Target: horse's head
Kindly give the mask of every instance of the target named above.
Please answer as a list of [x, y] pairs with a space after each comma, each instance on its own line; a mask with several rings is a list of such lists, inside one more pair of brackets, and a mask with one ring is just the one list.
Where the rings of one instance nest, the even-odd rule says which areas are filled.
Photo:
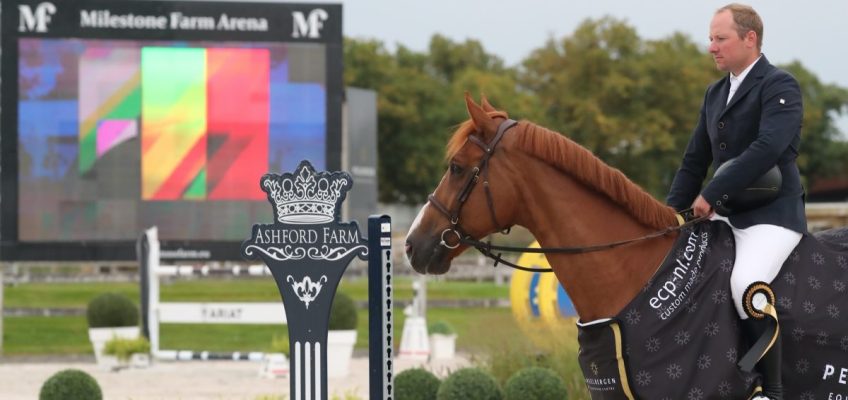
[[462, 124], [450, 140], [447, 153], [449, 165], [439, 184], [417, 216], [406, 238], [406, 254], [411, 265], [419, 273], [443, 274], [448, 271], [452, 259], [464, 251], [468, 247], [458, 241], [462, 237], [468, 236], [477, 239], [514, 225], [515, 211], [518, 200], [518, 191], [515, 185], [515, 169], [509, 158], [510, 134], [505, 134], [516, 122], [507, 119], [506, 113], [497, 111], [484, 98], [480, 107], [466, 94], [466, 105], [471, 119]]

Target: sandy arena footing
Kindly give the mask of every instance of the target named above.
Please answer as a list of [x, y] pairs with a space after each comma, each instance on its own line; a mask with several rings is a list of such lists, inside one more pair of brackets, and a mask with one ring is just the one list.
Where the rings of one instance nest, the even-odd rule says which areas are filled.
[[[210, 361], [160, 362], [147, 368], [137, 369], [124, 369], [116, 372], [104, 371], [92, 362], [0, 362], [0, 400], [36, 400], [42, 384], [53, 374], [63, 369], [72, 368], [83, 370], [96, 378], [103, 391], [104, 399], [130, 399], [134, 400], [161, 399], [221, 399], [272, 400], [289, 399], [289, 378], [264, 378], [259, 375], [261, 364], [256, 362]], [[349, 377], [334, 379], [329, 379], [329, 391], [331, 400], [336, 396], [341, 400], [347, 400], [346, 396], [353, 395], [361, 399], [368, 400], [368, 357], [356, 357], [351, 361]], [[396, 373], [409, 368], [421, 366], [444, 378], [448, 372], [470, 365], [468, 359], [460, 356], [452, 359], [432, 361], [395, 360]]]

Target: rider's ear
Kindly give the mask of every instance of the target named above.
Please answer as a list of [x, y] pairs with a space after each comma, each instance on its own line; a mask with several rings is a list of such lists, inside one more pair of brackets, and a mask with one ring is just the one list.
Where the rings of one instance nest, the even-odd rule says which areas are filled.
[[470, 95], [466, 91], [465, 98], [468, 112], [476, 128], [485, 136], [493, 135], [497, 130], [497, 124], [487, 113], [483, 108], [474, 102]]

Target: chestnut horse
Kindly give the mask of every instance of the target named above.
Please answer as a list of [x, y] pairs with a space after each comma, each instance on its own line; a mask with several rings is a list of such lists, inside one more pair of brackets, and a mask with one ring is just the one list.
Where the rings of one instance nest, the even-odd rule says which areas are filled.
[[[664, 398], [748, 398], [759, 389], [749, 368], [735, 368], [746, 364], [752, 367], [759, 352], [748, 352], [739, 362], [738, 350], [752, 347], [740, 340], [735, 309], [727, 303], [726, 289], [733, 260], [731, 228], [718, 222], [696, 224], [679, 239], [683, 218], [570, 139], [528, 121], [514, 122], [483, 100], [481, 107], [465, 96], [470, 119], [461, 125], [448, 143], [449, 168], [410, 228], [406, 242], [406, 254], [412, 267], [419, 273], [442, 274], [448, 271], [452, 260], [471, 245], [485, 252], [490, 250], [474, 240], [516, 225], [525, 226], [546, 250], [548, 262], [572, 301], [580, 320], [581, 365], [594, 398]], [[822, 232], [813, 237], [806, 234], [772, 285], [781, 298], [772, 300], [781, 316], [781, 329], [792, 341], [783, 341], [785, 398], [813, 399], [843, 396], [848, 348], [848, 328], [842, 310], [848, 309], [848, 227]], [[674, 318], [646, 318], [659, 307], [645, 293], [683, 281], [686, 275], [692, 292], [684, 311], [676, 305], [664, 309]], [[649, 304], [643, 319], [639, 306]], [[698, 307], [697, 296], [704, 296], [703, 306]], [[678, 293], [672, 305], [685, 298]], [[676, 242], [686, 247], [672, 250]], [[672, 344], [660, 351], [660, 343]]]
[[[589, 246], [641, 237], [678, 224], [676, 211], [659, 202], [616, 169], [609, 167], [587, 150], [564, 136], [527, 121], [518, 122], [506, 135], [497, 131], [507, 114], [495, 110], [484, 98], [480, 107], [466, 94], [467, 108], [471, 118], [460, 126], [448, 144], [449, 167], [427, 205], [420, 211], [406, 238], [406, 253], [411, 266], [419, 273], [442, 274], [448, 271], [452, 260], [469, 246], [457, 243], [453, 227], [473, 238], [481, 238], [514, 225], [526, 227], [544, 248]], [[576, 254], [547, 254], [548, 261], [573, 303], [580, 320], [591, 321], [615, 316], [637, 295], [671, 249], [678, 233], [674, 233], [605, 251]], [[497, 149], [485, 149], [497, 137]], [[484, 181], [477, 185], [468, 182]]]

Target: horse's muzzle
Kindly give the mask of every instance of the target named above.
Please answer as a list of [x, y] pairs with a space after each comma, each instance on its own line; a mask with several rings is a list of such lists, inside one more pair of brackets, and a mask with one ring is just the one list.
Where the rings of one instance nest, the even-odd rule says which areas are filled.
[[444, 274], [450, 269], [450, 261], [448, 258], [448, 248], [442, 246], [438, 240], [429, 240], [422, 242], [418, 242], [408, 238], [405, 244], [405, 253], [410, 266], [417, 272], [423, 274]]

